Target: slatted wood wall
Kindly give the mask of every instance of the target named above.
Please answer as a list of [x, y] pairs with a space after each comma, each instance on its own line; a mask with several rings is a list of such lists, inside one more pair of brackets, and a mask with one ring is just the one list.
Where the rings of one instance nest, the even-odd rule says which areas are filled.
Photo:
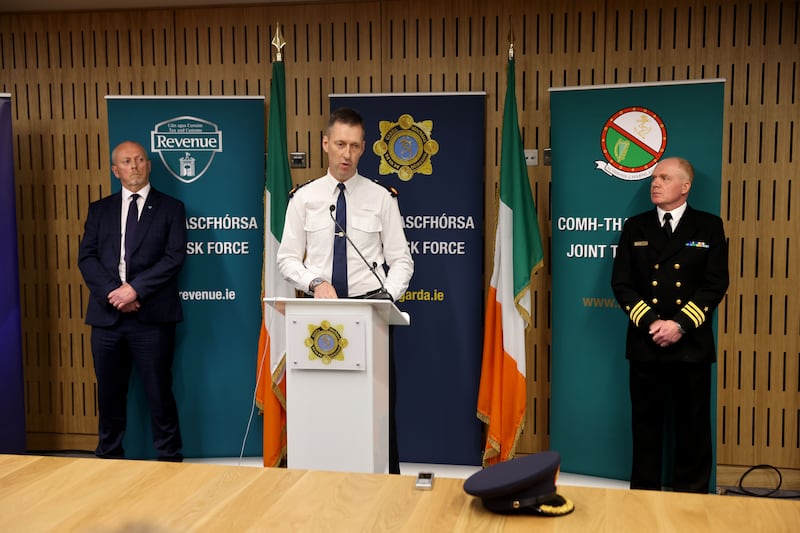
[[[490, 273], [508, 34], [515, 33], [519, 111], [525, 147], [542, 150], [549, 145], [549, 87], [726, 77], [722, 212], [730, 242], [731, 287], [719, 313], [719, 463], [729, 465], [769, 464], [800, 470], [800, 224], [797, 212], [800, 201], [800, 1], [682, 0], [643, 2], [637, 0], [509, 1], [380, 0], [295, 5], [0, 15], [0, 91], [13, 94], [24, 358], [29, 447], [93, 449], [96, 423], [95, 390], [84, 312], [87, 293], [74, 262], [88, 203], [107, 193], [110, 171], [104, 95], [267, 95], [273, 50], [269, 44], [279, 20], [287, 43], [286, 49], [289, 150], [309, 153], [309, 168], [292, 171], [297, 183], [321, 175], [326, 165], [320, 146], [329, 93], [353, 92], [482, 91], [487, 92], [486, 177], [487, 248], [484, 268]], [[534, 279], [534, 325], [528, 336], [529, 415], [521, 445], [523, 453], [547, 448], [550, 356], [550, 273], [547, 269]], [[546, 245], [550, 237], [550, 168], [540, 165], [529, 170]]]

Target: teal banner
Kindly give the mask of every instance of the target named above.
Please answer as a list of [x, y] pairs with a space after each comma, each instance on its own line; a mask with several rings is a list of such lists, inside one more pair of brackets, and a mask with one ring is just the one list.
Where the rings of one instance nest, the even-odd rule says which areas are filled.
[[[617, 305], [610, 286], [613, 257], [625, 218], [653, 208], [649, 194], [650, 176], [657, 161], [668, 156], [681, 156], [694, 163], [695, 177], [689, 202], [695, 208], [719, 214], [720, 200], [724, 80], [551, 89], [552, 157], [552, 363], [550, 447], [562, 455], [562, 471], [629, 480], [632, 449], [628, 382], [628, 365], [625, 355], [626, 314]], [[712, 420], [715, 420], [716, 399], [712, 397]]]
[[21, 324], [17, 244], [16, 197], [15, 191], [11, 100], [9, 94], [0, 94], [0, 272], [4, 273], [0, 279], [0, 406], [0, 453], [23, 453], [26, 449], [25, 418], [22, 357]]
[[[188, 238], [187, 258], [178, 285], [185, 318], [178, 326], [173, 388], [178, 403], [185, 457], [261, 455], [261, 420], [249, 430], [256, 436], [243, 445], [254, 396], [258, 329], [261, 322], [261, 289], [263, 250], [265, 113], [264, 97], [113, 97], [107, 96], [110, 150], [124, 140], [137, 141], [148, 149], [152, 164], [151, 183], [157, 189], [182, 200], [186, 207]], [[128, 431], [125, 442], [126, 456], [133, 458], [154, 457], [147, 402], [134, 374], [129, 397]], [[120, 182], [111, 175], [112, 191], [120, 190]]]

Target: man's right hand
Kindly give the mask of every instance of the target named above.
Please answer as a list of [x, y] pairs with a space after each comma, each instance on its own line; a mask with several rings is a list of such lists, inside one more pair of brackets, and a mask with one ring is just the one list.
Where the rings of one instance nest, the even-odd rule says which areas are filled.
[[327, 299], [337, 299], [338, 297], [335, 289], [331, 283], [326, 280], [315, 287], [314, 292], [314, 298]]

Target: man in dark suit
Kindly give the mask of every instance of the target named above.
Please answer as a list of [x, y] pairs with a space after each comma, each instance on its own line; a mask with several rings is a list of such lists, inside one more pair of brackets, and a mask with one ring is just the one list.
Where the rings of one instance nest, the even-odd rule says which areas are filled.
[[182, 267], [186, 252], [185, 208], [181, 201], [155, 190], [149, 182], [151, 166], [146, 150], [138, 143], [127, 141], [118, 145], [112, 153], [112, 171], [122, 184], [122, 191], [90, 204], [83, 238], [80, 245], [78, 264], [90, 293], [85, 323], [92, 325], [91, 344], [98, 387], [99, 441], [95, 453], [99, 457], [124, 458], [123, 440], [126, 428], [127, 392], [132, 363], [136, 365], [150, 408], [154, 444], [160, 460], [181, 461], [183, 457], [177, 408], [172, 391], [172, 371], [176, 325], [183, 317], [178, 295], [177, 276]]
[[695, 175], [692, 166], [686, 159], [673, 157], [662, 160], [654, 169], [650, 188], [651, 200], [656, 208], [628, 219], [624, 225], [614, 260], [611, 284], [616, 298], [629, 318], [626, 341], [626, 356], [629, 360], [632, 413], [633, 457], [631, 488], [661, 490], [662, 448], [665, 408], [672, 406], [675, 439], [672, 487], [675, 491], [708, 493], [712, 466], [712, 441], [710, 417], [711, 367], [717, 356], [711, 321], [713, 312], [723, 298], [729, 284], [727, 244], [722, 221], [718, 216], [693, 209], [686, 202]]

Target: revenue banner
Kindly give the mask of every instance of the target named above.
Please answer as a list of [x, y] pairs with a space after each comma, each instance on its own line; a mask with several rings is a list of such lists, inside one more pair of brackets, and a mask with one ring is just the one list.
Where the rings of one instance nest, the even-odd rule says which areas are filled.
[[[626, 217], [654, 208], [649, 197], [650, 176], [656, 163], [664, 157], [679, 156], [690, 160], [696, 169], [689, 203], [695, 208], [719, 214], [720, 199], [724, 80], [706, 80], [698, 82], [675, 82], [551, 89], [552, 159], [552, 366], [550, 448], [561, 452], [563, 471], [629, 480], [631, 463], [631, 436], [627, 362], [625, 356], [626, 315], [616, 303], [610, 284], [614, 252]], [[712, 398], [712, 420], [716, 403]]]
[[397, 420], [400, 461], [409, 462], [479, 465], [482, 456], [481, 422], [475, 417], [483, 340], [483, 242], [485, 93], [413, 93], [409, 94], [335, 95], [330, 96], [331, 109], [350, 107], [357, 109], [365, 119], [367, 148], [359, 164], [361, 174], [397, 189], [407, 237], [415, 264], [415, 271], [408, 290], [397, 302], [398, 308], [411, 314], [411, 326], [395, 328], [394, 336], [397, 377]]
[[[187, 258], [178, 283], [185, 319], [178, 327], [173, 389], [177, 398], [185, 457], [240, 456], [254, 394], [258, 332], [261, 320], [261, 288], [263, 252], [265, 111], [263, 97], [107, 97], [110, 149], [126, 139], [139, 142], [148, 150], [152, 164], [151, 183], [156, 188], [185, 202], [188, 236]], [[128, 432], [124, 444], [128, 457], [153, 457], [147, 402], [134, 377], [129, 400]], [[256, 437], [243, 448], [245, 455], [261, 455], [261, 442]], [[120, 190], [120, 181], [111, 175], [112, 191]], [[251, 430], [256, 435], [261, 435], [261, 421]]]

